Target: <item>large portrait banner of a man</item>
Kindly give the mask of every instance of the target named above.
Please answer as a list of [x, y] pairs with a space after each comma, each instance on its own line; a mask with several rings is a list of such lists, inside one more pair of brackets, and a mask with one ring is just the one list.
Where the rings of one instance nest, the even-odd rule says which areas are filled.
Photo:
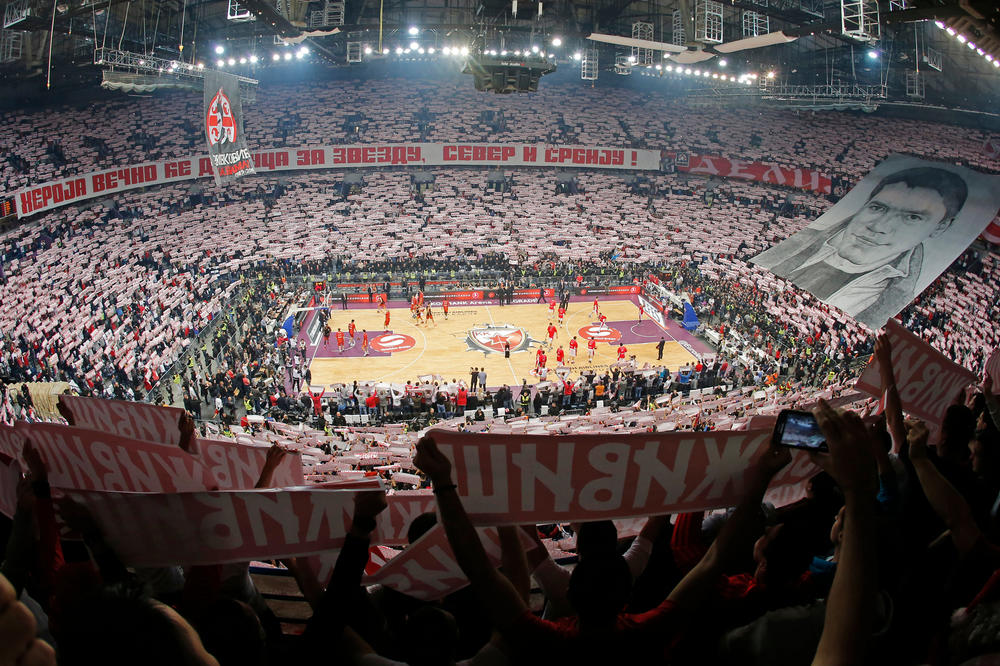
[[753, 258], [752, 262], [795, 284], [827, 304], [839, 308], [872, 329], [880, 328], [915, 298], [958, 257], [987, 226], [1000, 208], [1000, 176], [989, 176], [955, 165], [928, 161], [894, 154], [874, 169], [830, 209], [805, 228]]

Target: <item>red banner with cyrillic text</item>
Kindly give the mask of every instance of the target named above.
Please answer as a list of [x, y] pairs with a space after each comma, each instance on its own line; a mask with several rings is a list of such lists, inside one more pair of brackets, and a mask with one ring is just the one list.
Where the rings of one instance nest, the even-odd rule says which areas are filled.
[[[676, 170], [705, 175], [745, 179], [826, 193], [832, 191], [830, 178], [812, 169], [780, 167], [776, 165], [724, 157], [684, 154], [685, 160], [679, 159], [680, 153], [656, 150], [589, 146], [554, 146], [543, 144], [502, 144], [417, 143], [405, 144], [326, 146], [270, 149], [251, 153], [254, 171], [261, 172], [412, 165], [417, 166], [557, 167], [657, 171], [663, 168], [661, 157], [678, 157]], [[95, 197], [132, 189], [214, 176], [209, 156], [193, 156], [97, 171], [32, 186], [16, 192], [15, 201], [17, 217], [23, 217]]]

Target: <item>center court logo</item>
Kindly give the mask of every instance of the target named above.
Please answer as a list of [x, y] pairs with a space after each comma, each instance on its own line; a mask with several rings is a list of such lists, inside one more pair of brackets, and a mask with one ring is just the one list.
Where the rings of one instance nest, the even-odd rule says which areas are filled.
[[485, 353], [503, 353], [505, 343], [509, 345], [511, 353], [521, 352], [527, 350], [533, 342], [537, 344], [538, 340], [533, 340], [527, 332], [522, 328], [508, 324], [499, 324], [495, 325], [484, 325], [470, 329], [466, 339], [469, 351], [481, 351]]

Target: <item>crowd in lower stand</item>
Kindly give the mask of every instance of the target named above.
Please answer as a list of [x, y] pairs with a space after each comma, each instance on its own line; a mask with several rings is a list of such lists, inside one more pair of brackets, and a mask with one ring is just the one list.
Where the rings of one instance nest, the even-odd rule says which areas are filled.
[[[763, 500], [791, 460], [789, 449], [772, 442], [753, 463], [739, 501], [731, 510], [651, 516], [630, 527], [612, 521], [499, 527], [500, 568], [490, 559], [456, 489], [454, 464], [439, 451], [434, 434], [410, 440], [408, 469], [433, 490], [436, 511], [415, 517], [407, 530], [411, 543], [440, 523], [469, 588], [428, 603], [391, 587], [361, 585], [370, 558], [394, 555], [372, 547], [377, 518], [388, 501], [383, 490], [357, 493], [349, 531], [328, 582], [294, 559], [275, 565], [292, 573], [312, 611], [303, 632], [286, 632], [245, 564], [143, 569], [125, 568], [94, 517], [82, 506], [55, 502], [45, 461], [28, 444], [21, 455], [29, 477], [18, 486], [13, 522], [3, 522], [7, 546], [0, 574], [0, 664], [65, 664], [291, 664], [305, 659], [364, 664], [533, 663], [561, 659], [683, 664], [849, 664], [877, 661], [899, 664], [987, 664], [1000, 655], [1000, 634], [996, 633], [1000, 526], [995, 509], [1000, 491], [1000, 405], [989, 376], [950, 407], [934, 436], [923, 421], [904, 420], [888, 336], [874, 343], [884, 397], [877, 417], [836, 410], [822, 400], [812, 408], [829, 451], [811, 458], [818, 467], [801, 501], [775, 506]], [[269, 453], [256, 487], [268, 488], [290, 438]], [[362, 451], [396, 442], [396, 435], [370, 428], [362, 437], [376, 436]], [[67, 540], [54, 522], [54, 510], [84, 541]], [[287, 439], [297, 431], [284, 426], [274, 432]], [[320, 482], [326, 462], [307, 475]]]

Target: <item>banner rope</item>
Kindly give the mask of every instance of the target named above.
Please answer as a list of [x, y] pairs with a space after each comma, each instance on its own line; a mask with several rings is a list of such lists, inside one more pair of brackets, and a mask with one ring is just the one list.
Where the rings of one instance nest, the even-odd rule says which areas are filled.
[[56, 13], [56, 4], [58, 0], [53, 0], [52, 13], [50, 28], [47, 69], [46, 88], [48, 91], [51, 86], [51, 74], [52, 50], [54, 35], [54, 25]]

